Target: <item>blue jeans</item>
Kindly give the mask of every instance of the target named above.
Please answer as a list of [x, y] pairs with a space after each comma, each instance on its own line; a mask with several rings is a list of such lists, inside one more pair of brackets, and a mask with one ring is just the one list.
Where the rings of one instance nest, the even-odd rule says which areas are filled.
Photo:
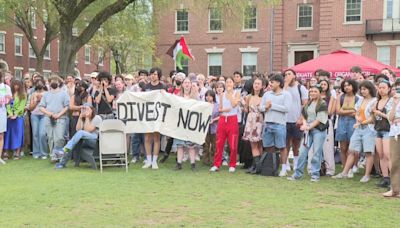
[[300, 153], [296, 169], [295, 168], [294, 178], [301, 178], [304, 173], [304, 169], [307, 163], [308, 153], [312, 145], [314, 150], [314, 154], [311, 163], [311, 178], [320, 178], [320, 171], [323, 152], [323, 146], [327, 135], [327, 131], [320, 131], [316, 129], [312, 129], [309, 133], [308, 138], [308, 142], [304, 143], [305, 138], [303, 138], [300, 149]]
[[49, 152], [48, 148], [46, 130], [46, 122], [44, 116], [45, 115], [36, 115], [32, 114], [31, 117], [32, 135], [32, 139], [33, 155], [34, 157], [39, 156], [37, 157], [43, 156], [47, 156]]
[[80, 130], [75, 133], [75, 134], [68, 142], [64, 147], [71, 151], [72, 150], [73, 150], [76, 145], [77, 144], [78, 144], [81, 139], [93, 139], [93, 140], [97, 139], [97, 133], [94, 133], [88, 132], [84, 130]]
[[50, 120], [50, 118], [46, 116], [44, 117], [45, 121], [46, 131], [47, 135], [49, 148], [51, 153], [52, 153], [51, 156], [53, 156], [53, 149], [55, 148], [60, 149], [64, 147], [65, 143], [65, 138], [64, 140], [66, 125], [66, 119], [64, 118], [59, 119], [55, 120]]
[[132, 157], [134, 157], [139, 158], [140, 154], [140, 146], [144, 144], [144, 134], [142, 133], [133, 133], [131, 136], [131, 143]]

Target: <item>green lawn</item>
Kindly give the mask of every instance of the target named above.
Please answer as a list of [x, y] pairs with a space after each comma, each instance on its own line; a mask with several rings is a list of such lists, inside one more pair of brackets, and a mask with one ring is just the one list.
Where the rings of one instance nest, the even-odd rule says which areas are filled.
[[178, 226], [229, 227], [345, 227], [397, 227], [400, 214], [400, 200], [382, 198], [381, 193], [385, 190], [375, 187], [376, 178], [366, 185], [358, 182], [361, 176], [357, 176], [351, 180], [334, 180], [324, 176], [319, 183], [311, 183], [308, 178], [295, 182], [290, 182], [283, 178], [277, 178], [247, 175], [241, 170], [234, 174], [228, 174], [226, 166], [219, 173], [209, 173], [208, 168], [201, 166], [198, 172], [193, 173], [190, 169], [189, 164], [185, 164], [183, 171], [173, 171], [173, 158], [169, 159], [168, 164], [160, 164], [160, 170], [142, 170], [139, 164], [131, 165], [128, 174], [122, 168], [106, 168], [103, 173], [91, 170], [84, 164], [79, 169], [69, 165], [67, 169], [56, 171], [48, 161], [25, 159], [18, 161], [9, 161], [7, 165], [0, 167], [0, 227], [53, 227], [57, 226], [68, 227], [109, 227]]

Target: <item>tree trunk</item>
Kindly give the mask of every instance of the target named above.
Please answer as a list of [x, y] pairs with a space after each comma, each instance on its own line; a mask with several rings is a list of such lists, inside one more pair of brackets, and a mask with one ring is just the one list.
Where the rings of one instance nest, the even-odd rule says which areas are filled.
[[74, 37], [72, 34], [72, 26], [67, 23], [63, 23], [60, 27], [60, 42], [59, 40], [60, 48], [59, 73], [60, 77], [66, 77], [66, 75], [70, 74], [74, 74], [76, 51], [74, 45]]
[[43, 74], [43, 67], [44, 57], [43, 55], [41, 56], [36, 56], [36, 68], [35, 70], [41, 74]]

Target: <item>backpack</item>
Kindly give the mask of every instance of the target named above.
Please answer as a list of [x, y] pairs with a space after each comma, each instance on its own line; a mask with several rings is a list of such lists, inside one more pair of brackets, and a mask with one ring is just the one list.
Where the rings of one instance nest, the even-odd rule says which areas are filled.
[[278, 176], [279, 167], [280, 161], [280, 154], [278, 153], [273, 153], [267, 152], [263, 154], [260, 159], [260, 175], [267, 176]]

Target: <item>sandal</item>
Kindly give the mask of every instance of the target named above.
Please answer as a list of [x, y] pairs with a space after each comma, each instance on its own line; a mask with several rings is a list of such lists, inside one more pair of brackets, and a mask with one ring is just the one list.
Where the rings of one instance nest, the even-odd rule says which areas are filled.
[[389, 197], [400, 198], [400, 193], [398, 192], [394, 192], [391, 190], [387, 192], [382, 194], [384, 197]]
[[20, 160], [22, 158], [20, 156], [16, 155], [13, 157], [13, 160]]
[[8, 156], [8, 152], [4, 152], [2, 156], [4, 161], [7, 161], [9, 157]]

